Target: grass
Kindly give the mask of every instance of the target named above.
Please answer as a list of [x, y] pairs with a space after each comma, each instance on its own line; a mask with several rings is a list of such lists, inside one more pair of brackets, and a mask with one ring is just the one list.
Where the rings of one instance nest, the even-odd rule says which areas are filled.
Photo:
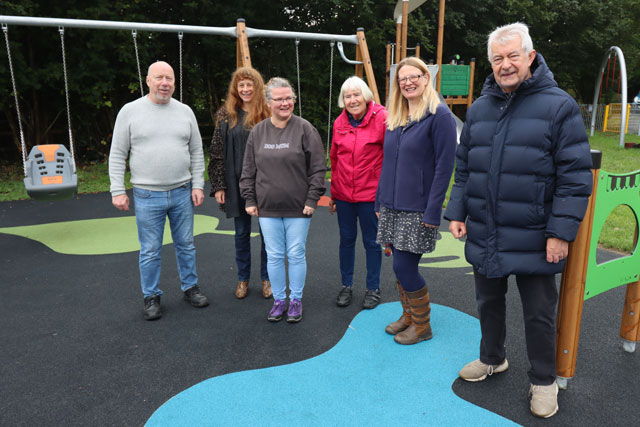
[[[591, 148], [602, 151], [602, 170], [612, 173], [625, 173], [640, 170], [640, 148], [625, 149], [619, 147], [619, 133], [605, 133], [597, 132], [590, 139]], [[631, 209], [627, 206], [621, 205], [614, 209], [607, 219], [600, 235], [598, 243], [603, 247], [625, 253], [630, 253], [634, 246], [634, 233], [637, 232], [636, 225], [637, 221]], [[626, 135], [625, 142], [631, 142], [640, 143], [640, 136], [634, 135]]]
[[[623, 173], [635, 171], [640, 169], [640, 149], [625, 149], [618, 146], [619, 134], [597, 132], [590, 140], [591, 148], [602, 151], [603, 155], [602, 170], [613, 173]], [[625, 253], [630, 253], [633, 248], [636, 220], [630, 208], [626, 206], [619, 206], [611, 214], [607, 220], [600, 235], [599, 244], [603, 247]], [[109, 192], [108, 164], [104, 163], [84, 165], [78, 167], [79, 193]], [[24, 199], [28, 198], [22, 181], [23, 173], [21, 165], [6, 165], [0, 167], [0, 202]], [[624, 141], [640, 143], [640, 136], [634, 135], [627, 135]], [[450, 186], [444, 203], [449, 198]], [[129, 182], [129, 172], [124, 182]], [[326, 178], [330, 177], [329, 171]]]

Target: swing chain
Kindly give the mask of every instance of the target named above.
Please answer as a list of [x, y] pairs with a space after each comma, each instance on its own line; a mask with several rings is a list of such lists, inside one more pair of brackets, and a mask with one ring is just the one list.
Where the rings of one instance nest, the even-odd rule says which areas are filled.
[[331, 119], [332, 97], [332, 90], [333, 68], [333, 62], [334, 52], [333, 54], [334, 49], [335, 41], [330, 41], [330, 69], [329, 92], [328, 118], [327, 133], [326, 156], [326, 162], [329, 158], [330, 143], [331, 131]]
[[179, 66], [180, 88], [180, 102], [183, 102], [183, 84], [182, 86], [183, 78], [183, 69], [182, 52], [182, 48], [183, 32], [179, 32], [178, 34], [179, 44]]
[[74, 149], [73, 139], [72, 134], [72, 128], [70, 106], [67, 73], [66, 60], [64, 38], [64, 27], [60, 26], [59, 30], [61, 41], [61, 45], [63, 65], [63, 73], [65, 90], [66, 104], [66, 108], [68, 123], [68, 131], [69, 139], [70, 151], [73, 167], [73, 173], [76, 173], [76, 167]]
[[142, 80], [141, 73], [141, 69], [140, 65], [138, 49], [137, 44], [137, 32], [134, 28], [132, 31], [132, 35], [134, 46], [137, 65], [138, 74], [139, 80], [139, 85], [140, 89], [141, 97], [144, 97], [144, 93]]
[[4, 23], [2, 23], [2, 29], [4, 33], [7, 51], [10, 72], [15, 100], [19, 130], [23, 163], [24, 176], [27, 176], [26, 159], [26, 143], [25, 143], [21, 117], [18, 100], [18, 95], [14, 73], [11, 55], [10, 51], [10, 47], [8, 35], [8, 26]]
[[298, 97], [297, 101], [299, 106], [299, 116], [302, 117], [301, 95], [300, 71], [299, 56], [299, 50], [300, 39], [296, 38], [295, 42], [296, 62], [297, 75], [298, 93]]

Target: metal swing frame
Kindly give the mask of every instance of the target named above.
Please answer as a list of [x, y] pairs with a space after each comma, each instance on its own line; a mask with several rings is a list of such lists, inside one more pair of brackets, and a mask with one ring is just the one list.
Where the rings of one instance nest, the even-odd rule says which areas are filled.
[[[11, 62], [6, 25], [45, 26], [56, 26], [60, 29], [63, 49], [63, 63], [65, 75], [65, 89], [67, 96], [67, 110], [71, 152], [69, 156], [73, 170], [74, 192], [64, 197], [72, 197], [77, 189], [77, 179], [74, 159], [66, 73], [66, 62], [64, 56], [63, 27], [121, 30], [131, 30], [136, 57], [141, 96], [144, 96], [137, 42], [137, 31], [173, 32], [178, 33], [180, 57], [180, 102], [183, 96], [182, 81], [182, 42], [184, 33], [218, 35], [236, 37], [236, 60], [237, 67], [245, 66], [252, 67], [248, 41], [250, 37], [295, 39], [298, 76], [298, 86], [300, 82], [299, 73], [298, 44], [301, 39], [330, 42], [331, 50], [331, 69], [329, 95], [327, 150], [328, 157], [331, 128], [331, 103], [333, 72], [333, 50], [336, 43], [341, 58], [347, 63], [355, 66], [355, 75], [362, 78], [366, 73], [366, 81], [374, 96], [374, 102], [381, 104], [363, 27], [357, 28], [356, 35], [346, 35], [266, 30], [245, 27], [245, 19], [238, 19], [235, 27], [215, 27], [124, 22], [53, 18], [8, 16], [0, 15], [0, 21], [5, 32], [16, 101], [25, 172], [27, 176], [27, 161], [25, 157], [25, 147]], [[356, 44], [356, 60], [349, 60], [344, 53], [343, 43]], [[32, 197], [42, 199], [45, 195], [35, 193]], [[299, 105], [301, 113], [301, 103]]]

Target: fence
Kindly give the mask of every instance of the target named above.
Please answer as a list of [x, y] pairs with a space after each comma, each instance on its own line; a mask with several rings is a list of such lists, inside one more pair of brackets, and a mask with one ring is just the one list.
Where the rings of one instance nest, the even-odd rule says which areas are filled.
[[[629, 104], [631, 106], [628, 118], [628, 130], [627, 134], [634, 135], [640, 135], [640, 104]], [[585, 128], [589, 132], [591, 122], [592, 106], [591, 104], [580, 104], [579, 106]], [[604, 122], [606, 105], [602, 104], [598, 104], [596, 114], [595, 131], [602, 131], [604, 126]]]
[[[591, 124], [592, 104], [581, 104], [579, 105], [585, 129], [589, 130]], [[598, 104], [596, 114], [595, 130], [602, 131], [604, 122], [605, 110], [606, 106], [603, 104]]]

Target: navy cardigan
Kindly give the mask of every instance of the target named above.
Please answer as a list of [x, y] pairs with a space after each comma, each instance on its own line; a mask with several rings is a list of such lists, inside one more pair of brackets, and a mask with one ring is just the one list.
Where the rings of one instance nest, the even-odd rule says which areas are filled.
[[435, 114], [429, 113], [419, 121], [413, 121], [404, 126], [385, 133], [382, 170], [376, 196], [376, 212], [381, 205], [393, 210], [423, 212], [422, 221], [427, 224], [440, 225], [443, 202], [453, 169], [457, 138], [455, 122], [450, 111], [446, 105], [439, 105]]

